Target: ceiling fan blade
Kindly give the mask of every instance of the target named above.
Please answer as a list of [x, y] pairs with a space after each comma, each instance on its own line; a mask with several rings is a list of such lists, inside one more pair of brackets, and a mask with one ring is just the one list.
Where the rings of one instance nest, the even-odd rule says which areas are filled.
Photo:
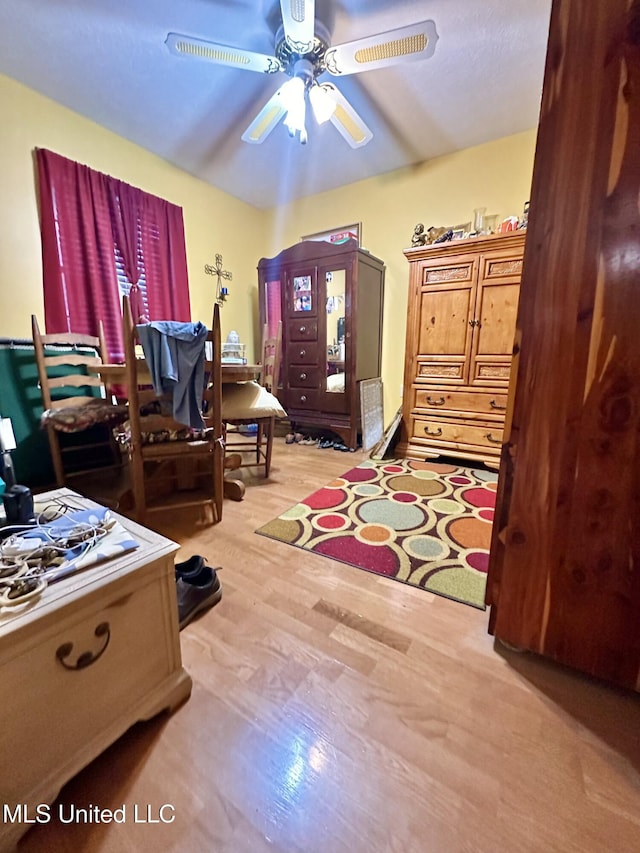
[[296, 52], [302, 55], [311, 51], [313, 47], [314, 37], [315, 11], [315, 0], [280, 0], [284, 31], [287, 42]]
[[242, 135], [242, 140], [249, 143], [258, 144], [262, 143], [275, 127], [287, 111], [284, 105], [284, 100], [282, 97], [282, 89], [288, 84], [284, 83], [272, 96], [263, 107]]
[[373, 135], [371, 131], [362, 119], [343, 95], [332, 83], [323, 83], [322, 87], [336, 104], [336, 108], [330, 118], [332, 123], [352, 148], [359, 148], [365, 145], [372, 139]]
[[165, 42], [169, 50], [176, 55], [183, 57], [192, 57], [223, 65], [242, 68], [248, 70], [266, 73], [272, 73], [282, 70], [282, 66], [276, 57], [236, 48], [175, 33], [169, 33]]
[[329, 48], [325, 55], [326, 70], [335, 75], [351, 74], [414, 60], [427, 59], [433, 55], [438, 38], [434, 21], [429, 20], [382, 33]]

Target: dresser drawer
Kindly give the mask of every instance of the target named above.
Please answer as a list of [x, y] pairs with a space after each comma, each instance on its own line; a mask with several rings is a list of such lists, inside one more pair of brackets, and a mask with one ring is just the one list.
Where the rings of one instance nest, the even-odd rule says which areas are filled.
[[318, 391], [315, 389], [311, 389], [289, 388], [287, 398], [287, 409], [293, 409], [306, 410], [311, 411], [317, 409], [318, 401]]
[[288, 368], [288, 380], [290, 388], [319, 388], [320, 369], [316, 366], [305, 366], [295, 365]]
[[289, 321], [287, 325], [287, 337], [288, 341], [296, 342], [301, 341], [317, 341], [318, 335], [318, 322], [314, 319], [305, 319], [301, 320]]
[[441, 413], [446, 415], [447, 411], [458, 412], [488, 414], [503, 418], [507, 407], [507, 393], [487, 394], [474, 391], [461, 391], [444, 389], [432, 390], [414, 389], [414, 409], [422, 410], [435, 413]]
[[471, 447], [481, 447], [486, 451], [492, 450], [498, 456], [502, 441], [503, 430], [501, 425], [488, 423], [482, 424], [434, 418], [430, 419], [413, 418], [412, 440], [428, 443], [440, 446], [449, 445]]
[[287, 351], [287, 360], [288, 364], [317, 365], [320, 363], [319, 354], [319, 347], [317, 343], [313, 341], [303, 341], [299, 342], [293, 342], [289, 344]]
[[420, 382], [456, 384], [466, 384], [465, 377], [465, 363], [461, 358], [455, 359], [437, 359], [429, 360], [424, 356], [419, 356], [416, 365], [416, 369], [415, 382]]
[[136, 719], [126, 721], [127, 714], [165, 681], [175, 667], [173, 644], [167, 639], [173, 636], [172, 609], [176, 607], [175, 594], [168, 586], [172, 578], [157, 573], [141, 585], [134, 586], [131, 582], [115, 584], [60, 611], [58, 621], [43, 628], [35, 621], [27, 633], [15, 638], [15, 647], [3, 646], [0, 652], [0, 678], [3, 689], [3, 719], [19, 722], [19, 736], [14, 726], [0, 726], [0, 751], [5, 766], [12, 771], [6, 776], [3, 793], [7, 802], [16, 801], [45, 781], [47, 775], [64, 767], [82, 750], [90, 751], [90, 745], [125, 719], [115, 737]]

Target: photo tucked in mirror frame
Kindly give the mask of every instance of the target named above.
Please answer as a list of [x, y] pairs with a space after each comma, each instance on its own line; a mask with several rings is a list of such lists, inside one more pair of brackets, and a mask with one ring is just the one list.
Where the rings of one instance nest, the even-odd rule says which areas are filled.
[[307, 312], [312, 311], [311, 276], [307, 275], [303, 276], [296, 276], [293, 280], [293, 287], [294, 311], [298, 312], [301, 311]]

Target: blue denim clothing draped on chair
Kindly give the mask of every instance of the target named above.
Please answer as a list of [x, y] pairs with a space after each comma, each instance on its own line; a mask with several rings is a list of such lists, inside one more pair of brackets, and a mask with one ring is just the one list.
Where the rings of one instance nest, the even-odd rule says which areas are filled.
[[174, 321], [156, 321], [138, 326], [137, 330], [150, 371], [154, 388], [157, 394], [171, 394], [173, 403], [173, 416], [175, 420], [196, 429], [202, 429], [204, 425], [201, 413], [202, 392], [204, 381], [204, 366], [205, 342], [208, 329], [201, 322], [189, 323]]

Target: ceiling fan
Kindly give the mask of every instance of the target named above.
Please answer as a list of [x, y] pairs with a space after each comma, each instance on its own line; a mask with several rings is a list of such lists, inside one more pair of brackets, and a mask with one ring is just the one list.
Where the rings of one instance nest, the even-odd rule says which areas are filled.
[[282, 23], [276, 34], [274, 56], [169, 32], [166, 43], [170, 51], [177, 55], [268, 74], [283, 72], [290, 78], [270, 98], [242, 135], [242, 140], [254, 144], [263, 142], [282, 118], [291, 136], [297, 136], [303, 145], [308, 140], [305, 125], [307, 99], [319, 124], [329, 119], [352, 148], [358, 148], [367, 144], [374, 134], [335, 85], [330, 82], [318, 82], [318, 78], [326, 72], [337, 77], [414, 60], [427, 59], [433, 55], [438, 37], [434, 22], [428, 20], [336, 46], [331, 46], [329, 32], [323, 24], [315, 19], [315, 0], [280, 0]]

